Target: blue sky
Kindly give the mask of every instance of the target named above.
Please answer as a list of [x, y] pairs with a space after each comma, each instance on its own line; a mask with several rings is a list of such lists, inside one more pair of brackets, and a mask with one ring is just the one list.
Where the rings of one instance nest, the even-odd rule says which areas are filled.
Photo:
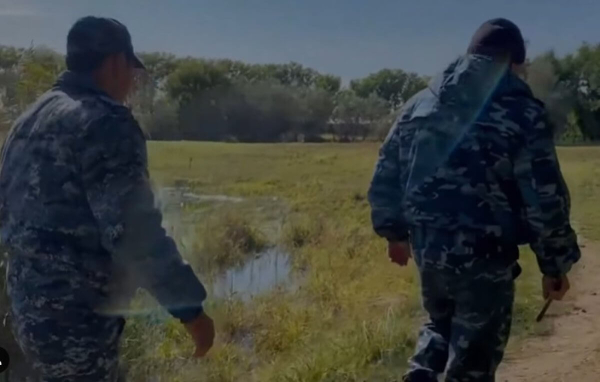
[[28, 47], [32, 42], [63, 51], [68, 28], [79, 17], [90, 14], [115, 17], [129, 27], [136, 49], [142, 51], [167, 51], [175, 54], [214, 58], [232, 58], [254, 63], [295, 61], [322, 71], [342, 76], [346, 80], [366, 75], [385, 67], [400, 68], [422, 74], [434, 74], [449, 61], [465, 50], [472, 33], [484, 20], [495, 17], [506, 17], [517, 23], [530, 43], [528, 52], [532, 55], [553, 48], [560, 54], [571, 52], [583, 42], [600, 42], [600, 0], [555, 1], [551, 0], [419, 0], [412, 1], [388, 0], [160, 0], [0, 0], [0, 43]]

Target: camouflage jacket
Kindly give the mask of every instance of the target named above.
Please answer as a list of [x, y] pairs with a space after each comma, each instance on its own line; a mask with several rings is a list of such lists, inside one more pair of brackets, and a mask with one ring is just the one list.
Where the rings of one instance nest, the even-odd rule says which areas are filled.
[[[155, 207], [149, 180], [145, 137], [128, 108], [117, 103], [94, 85], [90, 77], [66, 71], [51, 90], [44, 95], [17, 120], [8, 136], [2, 151], [2, 169], [0, 175], [0, 222], [2, 243], [9, 248], [9, 289], [14, 305], [35, 301], [31, 296], [59, 301], [76, 301], [91, 309], [102, 309], [111, 304], [110, 299], [139, 287], [145, 288], [175, 317], [186, 321], [200, 314], [207, 293], [189, 265], [183, 261], [174, 242], [162, 227], [162, 215]], [[128, 291], [115, 286], [127, 282]]]
[[552, 131], [544, 105], [534, 98], [528, 86], [503, 65], [483, 56], [467, 55], [456, 60], [424, 89], [405, 104], [382, 146], [369, 192], [374, 230], [381, 236], [393, 241], [407, 238], [411, 227], [420, 226], [449, 231], [473, 233], [482, 237], [494, 237], [509, 245], [530, 244], [537, 256], [541, 271], [549, 276], [567, 273], [580, 256], [576, 235], [570, 225], [570, 196], [561, 173], [555, 150]]

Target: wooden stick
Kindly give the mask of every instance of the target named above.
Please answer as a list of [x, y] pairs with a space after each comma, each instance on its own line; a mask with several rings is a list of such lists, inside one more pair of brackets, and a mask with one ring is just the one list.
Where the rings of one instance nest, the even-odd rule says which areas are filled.
[[543, 318], [546, 312], [551, 304], [553, 300], [550, 298], [548, 298], [545, 303], [542, 309], [538, 315], [536, 319], [536, 322], [540, 322]]

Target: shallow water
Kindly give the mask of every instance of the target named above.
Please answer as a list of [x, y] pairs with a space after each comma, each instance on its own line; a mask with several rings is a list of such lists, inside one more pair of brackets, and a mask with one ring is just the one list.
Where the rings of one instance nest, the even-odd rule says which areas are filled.
[[217, 203], [221, 202], [230, 203], [239, 203], [245, 200], [242, 198], [219, 194], [212, 195], [210, 194], [201, 194], [193, 192], [188, 188], [184, 187], [164, 187], [155, 190], [155, 197], [158, 207], [165, 212], [172, 209], [181, 207], [182, 205], [189, 204], [193, 204], [210, 202]]
[[289, 255], [279, 248], [271, 248], [248, 260], [243, 266], [229, 269], [217, 277], [212, 284], [212, 293], [215, 298], [229, 298], [233, 297], [248, 300], [257, 295], [278, 288], [282, 288], [286, 290], [293, 290], [298, 286], [291, 274], [291, 265]]
[[216, 202], [226, 202], [239, 203], [243, 201], [243, 199], [238, 197], [233, 197], [225, 195], [212, 195], [198, 194], [190, 192], [186, 192], [181, 195], [189, 201], [198, 201], [203, 202], [201, 201]]
[[[156, 191], [157, 202], [164, 215], [164, 226], [166, 230], [176, 241], [182, 254], [192, 250], [195, 238], [194, 225], [202, 219], [203, 213], [210, 209], [245, 202], [243, 207], [247, 210], [245, 204], [250, 204], [255, 212], [261, 214], [269, 216], [268, 221], [263, 228], [271, 236], [277, 236], [281, 224], [281, 202], [276, 198], [271, 198], [258, 201], [249, 201], [243, 198], [224, 195], [213, 195], [194, 193], [191, 189], [183, 187], [165, 187]], [[295, 290], [299, 283], [292, 276], [289, 254], [284, 249], [277, 247], [271, 247], [253, 257], [248, 259], [243, 265], [229, 269], [214, 277], [207, 287], [210, 291], [211, 298], [223, 299], [230, 298], [239, 298], [246, 301], [257, 295], [279, 288], [286, 290]], [[183, 206], [193, 206], [193, 212], [183, 210]], [[268, 207], [273, 207], [271, 212]]]

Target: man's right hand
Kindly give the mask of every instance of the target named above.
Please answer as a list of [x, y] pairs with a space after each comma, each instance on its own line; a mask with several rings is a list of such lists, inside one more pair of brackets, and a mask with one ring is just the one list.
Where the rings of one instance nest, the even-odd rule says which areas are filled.
[[543, 276], [542, 283], [543, 291], [543, 295], [544, 299], [550, 299], [559, 301], [563, 299], [565, 295], [570, 288], [569, 278], [565, 275], [563, 275], [558, 278], [555, 278], [547, 276]]
[[409, 241], [389, 241], [388, 244], [388, 255], [391, 261], [401, 266], [406, 266], [409, 260], [412, 256], [412, 253]]
[[204, 357], [212, 347], [213, 345], [215, 334], [215, 330], [213, 321], [209, 316], [203, 313], [193, 320], [184, 324], [186, 329], [192, 338], [196, 347], [194, 357], [199, 358]]

